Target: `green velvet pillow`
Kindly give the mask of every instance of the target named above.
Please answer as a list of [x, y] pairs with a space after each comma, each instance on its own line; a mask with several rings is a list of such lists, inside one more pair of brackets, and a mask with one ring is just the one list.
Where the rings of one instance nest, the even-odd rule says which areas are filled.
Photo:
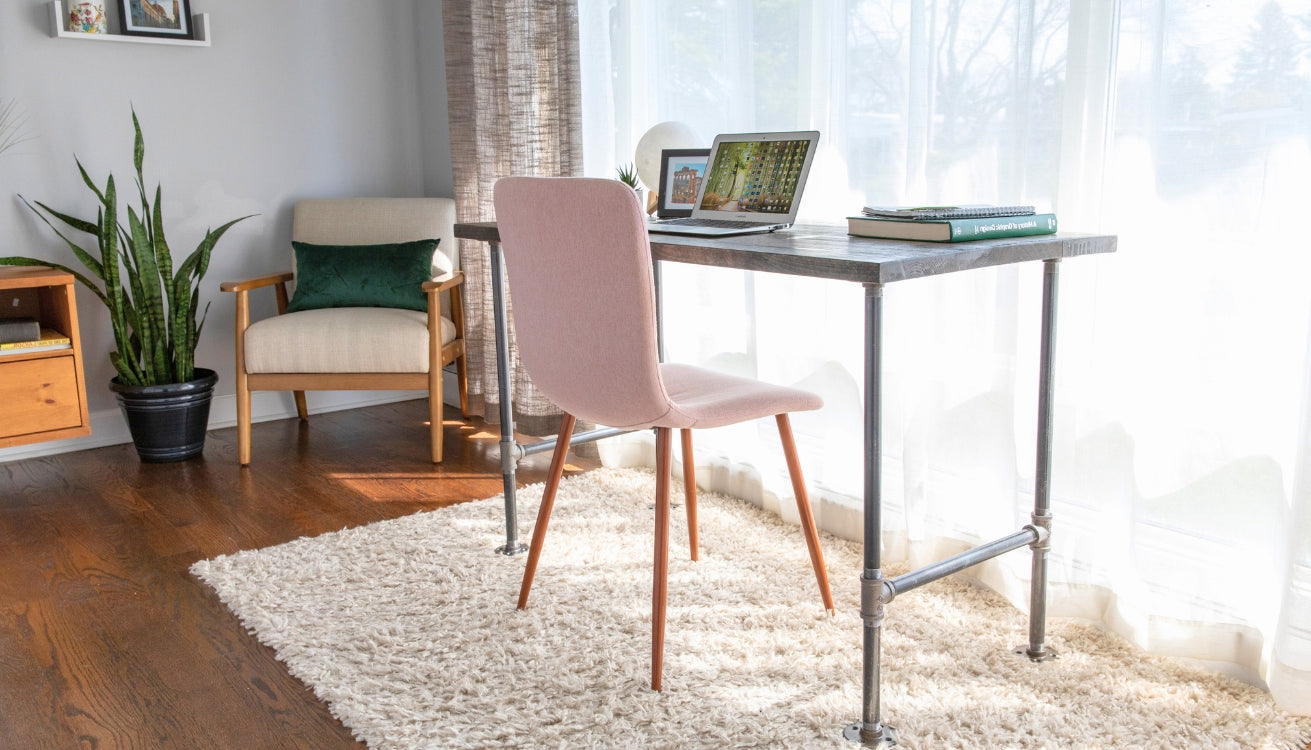
[[296, 286], [286, 312], [294, 312], [313, 309], [347, 307], [384, 307], [427, 311], [427, 296], [421, 289], [421, 283], [432, 279], [432, 263], [440, 240], [431, 239], [392, 244], [332, 246], [293, 242], [296, 266]]

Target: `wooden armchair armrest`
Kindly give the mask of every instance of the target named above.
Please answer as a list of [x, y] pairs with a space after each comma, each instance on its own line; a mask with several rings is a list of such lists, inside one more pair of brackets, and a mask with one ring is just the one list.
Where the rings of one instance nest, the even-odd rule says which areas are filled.
[[288, 302], [287, 283], [294, 280], [294, 275], [289, 271], [247, 280], [220, 282], [220, 291], [236, 293], [236, 307], [237, 329], [239, 333], [250, 325], [249, 298], [249, 291], [259, 288], [273, 286], [276, 296], [277, 311], [279, 315], [285, 313]]
[[238, 281], [226, 281], [220, 283], [220, 291], [227, 292], [242, 292], [254, 289], [292, 281], [294, 277], [290, 271], [258, 278]]
[[463, 284], [465, 279], [462, 271], [456, 270], [447, 278], [440, 280], [431, 280], [423, 282], [421, 289], [425, 292], [438, 293], [451, 289]]
[[440, 329], [436, 318], [441, 314], [437, 296], [442, 292], [450, 290], [450, 313], [451, 321], [455, 325], [456, 337], [459, 341], [459, 346], [463, 348], [464, 329], [463, 302], [459, 287], [464, 283], [465, 277], [462, 271], [456, 270], [444, 279], [427, 281], [422, 284], [423, 291], [429, 296], [429, 328], [433, 348], [430, 355], [435, 358], [440, 347], [440, 336], [436, 334]]

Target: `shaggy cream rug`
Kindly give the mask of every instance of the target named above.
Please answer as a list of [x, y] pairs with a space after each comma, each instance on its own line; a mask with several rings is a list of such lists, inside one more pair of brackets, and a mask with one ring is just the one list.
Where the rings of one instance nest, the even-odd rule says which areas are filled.
[[[674, 509], [664, 693], [648, 690], [653, 474], [604, 468], [563, 483], [527, 612], [514, 609], [525, 557], [501, 557], [491, 551], [503, 540], [502, 504], [495, 498], [195, 563], [192, 569], [362, 741], [374, 748], [851, 748], [841, 732], [860, 712], [859, 546], [826, 535], [823, 540], [838, 610], [835, 618], [824, 614], [800, 530], [746, 503], [706, 493], [700, 500], [702, 561], [688, 561], [682, 513]], [[1027, 638], [1027, 618], [990, 593], [947, 579], [900, 597], [890, 606], [884, 634], [883, 714], [908, 748], [1302, 748], [1311, 734], [1311, 719], [1282, 715], [1263, 691], [1148, 655], [1093, 627], [1058, 619], [1049, 622], [1049, 641], [1062, 658], [1037, 665], [1011, 652]], [[518, 494], [527, 538], [540, 496], [540, 484]]]

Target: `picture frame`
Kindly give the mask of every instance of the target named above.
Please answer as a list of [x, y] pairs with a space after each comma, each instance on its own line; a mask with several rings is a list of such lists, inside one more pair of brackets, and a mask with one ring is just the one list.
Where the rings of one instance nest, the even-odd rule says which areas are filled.
[[171, 39], [194, 39], [193, 19], [189, 0], [118, 0], [121, 31], [123, 35]]
[[656, 218], [674, 218], [691, 216], [694, 206], [699, 180], [704, 179], [710, 148], [701, 148], [697, 149], [662, 149], [659, 187], [657, 194]]

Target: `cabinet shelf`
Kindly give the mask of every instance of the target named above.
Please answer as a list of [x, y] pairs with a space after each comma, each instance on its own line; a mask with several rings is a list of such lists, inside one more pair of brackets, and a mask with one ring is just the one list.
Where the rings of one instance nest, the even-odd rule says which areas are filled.
[[52, 38], [73, 39], [93, 41], [179, 46], [206, 47], [212, 46], [208, 14], [202, 13], [192, 15], [194, 39], [174, 39], [136, 36], [112, 33], [100, 34], [66, 31], [66, 19], [62, 0], [50, 0], [49, 6], [50, 34]]
[[71, 347], [64, 349], [0, 354], [0, 449], [37, 442], [86, 436], [91, 432], [85, 390], [82, 355], [72, 275], [45, 267], [18, 267], [2, 266], [0, 273], [0, 317], [33, 317], [44, 327], [52, 328], [71, 338]]

